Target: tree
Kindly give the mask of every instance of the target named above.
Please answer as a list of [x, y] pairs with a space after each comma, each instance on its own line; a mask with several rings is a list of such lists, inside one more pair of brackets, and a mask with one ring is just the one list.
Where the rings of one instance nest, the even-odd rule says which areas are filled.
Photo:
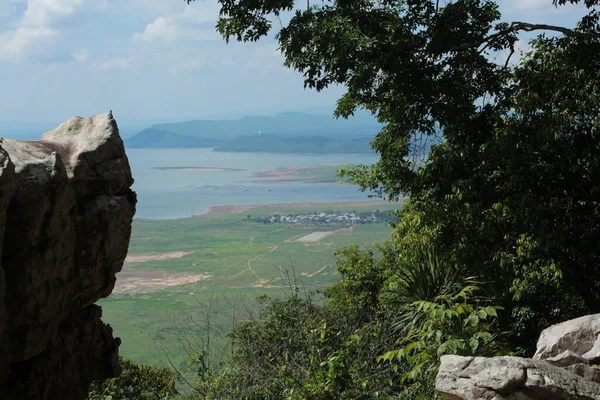
[[[481, 276], [492, 283], [490, 294], [499, 299], [511, 317], [502, 323], [516, 333], [515, 344], [531, 347], [533, 338], [523, 333], [578, 314], [600, 311], [600, 251], [596, 245], [600, 240], [600, 165], [600, 56], [600, 0], [553, 0], [553, 7], [579, 3], [586, 13], [576, 26], [568, 27], [503, 20], [494, 0], [328, 0], [299, 10], [291, 0], [220, 0], [221, 11], [217, 29], [226, 40], [255, 41], [268, 34], [275, 25], [270, 21], [285, 12], [294, 12], [291, 20], [275, 33], [287, 66], [303, 73], [305, 86], [320, 91], [335, 83], [345, 85], [346, 93], [340, 98], [334, 115], [347, 118], [360, 108], [371, 111], [385, 126], [371, 143], [382, 158], [373, 166], [361, 166], [343, 171], [350, 179], [388, 199], [410, 196], [409, 208], [422, 216], [421, 223], [436, 233], [431, 243], [446, 259], [468, 267], [467, 273]], [[514, 66], [517, 39], [528, 31], [539, 35], [530, 42], [531, 50]], [[503, 63], [494, 61], [498, 53], [508, 55]]]

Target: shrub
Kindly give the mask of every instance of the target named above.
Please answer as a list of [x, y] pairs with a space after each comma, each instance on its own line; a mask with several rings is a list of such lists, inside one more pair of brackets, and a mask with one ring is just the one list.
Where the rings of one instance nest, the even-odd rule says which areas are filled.
[[177, 381], [176, 374], [168, 368], [136, 364], [132, 360], [119, 358], [122, 369], [122, 373], [120, 377], [92, 383], [87, 400], [164, 400], [173, 399], [177, 395], [176, 384]]

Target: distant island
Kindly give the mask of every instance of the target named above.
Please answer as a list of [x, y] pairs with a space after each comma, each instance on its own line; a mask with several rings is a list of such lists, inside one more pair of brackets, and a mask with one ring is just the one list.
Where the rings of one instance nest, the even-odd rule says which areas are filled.
[[181, 148], [214, 147], [216, 151], [235, 152], [318, 153], [322, 154], [347, 153], [363, 154], [372, 152], [369, 142], [381, 130], [381, 124], [369, 116], [362, 115], [346, 120], [320, 115], [316, 115], [293, 112], [288, 112], [273, 116], [264, 116], [246, 117], [234, 120], [200, 120], [177, 123], [158, 124], [143, 130], [134, 136], [124, 141], [127, 148]]

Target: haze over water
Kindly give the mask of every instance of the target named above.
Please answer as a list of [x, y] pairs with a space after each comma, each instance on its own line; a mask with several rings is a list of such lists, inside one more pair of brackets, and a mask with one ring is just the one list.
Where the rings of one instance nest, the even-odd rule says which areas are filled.
[[[265, 179], [253, 176], [253, 173], [274, 170], [279, 167], [302, 166], [325, 163], [370, 164], [378, 159], [377, 155], [319, 154], [240, 153], [217, 152], [206, 148], [195, 148], [191, 149], [126, 149], [135, 181], [133, 188], [138, 193], [137, 218], [168, 219], [185, 217], [207, 213], [210, 206], [235, 205], [366, 201], [370, 200], [367, 193], [360, 192], [357, 186], [351, 185], [303, 184], [268, 184], [247, 182], [251, 180]], [[156, 169], [156, 167], [192, 167], [240, 169], [244, 171], [211, 172], [207, 171], [165, 170]]]

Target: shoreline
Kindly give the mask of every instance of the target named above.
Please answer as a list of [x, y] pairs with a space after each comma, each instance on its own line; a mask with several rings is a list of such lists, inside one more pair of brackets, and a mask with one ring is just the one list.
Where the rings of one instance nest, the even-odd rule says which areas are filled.
[[215, 217], [237, 213], [247, 212], [252, 209], [260, 208], [281, 207], [323, 207], [346, 206], [386, 205], [393, 204], [402, 205], [405, 199], [401, 199], [396, 202], [392, 202], [385, 200], [358, 201], [342, 202], [313, 202], [285, 203], [260, 204], [246, 205], [225, 205], [209, 206], [207, 212], [200, 214], [195, 214], [187, 217], [169, 218], [150, 218], [134, 217], [134, 220], [153, 221], [166, 221], [183, 220], [207, 217]]

